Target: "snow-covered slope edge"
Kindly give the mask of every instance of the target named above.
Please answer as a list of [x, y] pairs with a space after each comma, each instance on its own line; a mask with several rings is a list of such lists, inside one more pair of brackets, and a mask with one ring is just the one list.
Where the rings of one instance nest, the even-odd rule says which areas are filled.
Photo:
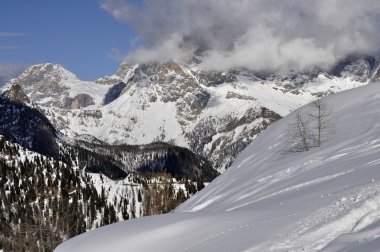
[[152, 249], [159, 251], [339, 251], [376, 251], [380, 242], [379, 236], [380, 230], [379, 212], [380, 208], [380, 117], [380, 84], [372, 84], [363, 87], [336, 94], [324, 99], [333, 109], [336, 119], [335, 132], [323, 141], [322, 146], [306, 152], [292, 153], [286, 152], [286, 129], [294, 117], [294, 113], [272, 125], [258, 137], [241, 153], [231, 167], [203, 190], [177, 209], [176, 213], [139, 219], [107, 226], [72, 239], [59, 246], [55, 251], [102, 251], [106, 249], [116, 251], [148, 251]]

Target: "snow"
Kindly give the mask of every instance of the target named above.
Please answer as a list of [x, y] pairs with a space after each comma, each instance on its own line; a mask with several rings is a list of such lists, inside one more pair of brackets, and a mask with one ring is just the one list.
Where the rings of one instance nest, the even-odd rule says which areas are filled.
[[[101, 140], [111, 144], [145, 144], [155, 141], [174, 141], [177, 146], [189, 147], [185, 134], [193, 131], [200, 121], [208, 117], [221, 118], [227, 115], [243, 116], [250, 108], [265, 107], [284, 117], [297, 108], [311, 101], [317, 92], [336, 92], [367, 84], [367, 82], [360, 82], [353, 80], [351, 76], [341, 77], [332, 77], [321, 74], [316, 78], [308, 82], [300, 89], [300, 93], [296, 94], [285, 92], [283, 86], [291, 83], [290, 81], [274, 80], [263, 80], [242, 74], [238, 75], [236, 82], [207, 87], [199, 83], [202, 89], [210, 93], [210, 99], [206, 107], [196, 119], [188, 121], [184, 124], [180, 123], [182, 115], [178, 114], [178, 102], [162, 102], [162, 98], [166, 96], [161, 85], [153, 82], [147, 77], [137, 81], [124, 90], [122, 95], [109, 104], [103, 106], [102, 101], [110, 86], [80, 80], [73, 74], [62, 68], [63, 79], [61, 84], [67, 87], [72, 98], [80, 94], [87, 94], [94, 98], [96, 104], [84, 108], [82, 113], [64, 110], [53, 110], [64, 119], [70, 126], [62, 131], [73, 137], [77, 134], [90, 134]], [[200, 71], [192, 66], [182, 66], [182, 70], [194, 78], [194, 82], [198, 81], [191, 71]], [[225, 96], [230, 92], [240, 95], [254, 98], [254, 100], [234, 98], [229, 99]], [[131, 77], [137, 66], [133, 66], [126, 72], [125, 81]], [[181, 77], [170, 71], [167, 76], [177, 76], [171, 85], [175, 86]], [[97, 112], [100, 116], [93, 117], [89, 116], [81, 117], [86, 112]], [[154, 96], [158, 100], [150, 100]], [[109, 78], [117, 77], [116, 75]]]
[[294, 113], [272, 125], [255, 139], [238, 157], [231, 167], [202, 190], [179, 207], [174, 213], [138, 219], [110, 225], [84, 234], [67, 241], [57, 248], [56, 252], [69, 251], [218, 251], [377, 251], [380, 245], [380, 175], [379, 171], [380, 139], [380, 85], [376, 83], [330, 96], [324, 99], [333, 109], [336, 120], [335, 132], [323, 139], [322, 146], [305, 152], [286, 152], [286, 128], [293, 119]]
[[[133, 178], [130, 174], [126, 179], [122, 180], [115, 181], [108, 178], [107, 176], [93, 173], [82, 172], [91, 178], [92, 183], [100, 196], [102, 191], [103, 190], [108, 204], [112, 205], [113, 203], [118, 202], [125, 198], [129, 198], [131, 201], [137, 198], [138, 191], [142, 189], [142, 185], [131, 182]], [[135, 200], [135, 209], [134, 209], [136, 217], [140, 217], [142, 209], [142, 203]], [[93, 228], [101, 223], [101, 216], [99, 215], [96, 222], [93, 223]], [[122, 212], [117, 210], [117, 215], [119, 219], [122, 219]], [[127, 210], [130, 217], [132, 214], [132, 210], [130, 205]]]
[[[57, 68], [59, 67], [60, 74], [62, 77], [61, 85], [66, 86], [69, 90], [69, 97], [73, 98], [80, 94], [86, 94], [92, 97], [94, 100], [95, 105], [87, 107], [88, 109], [92, 108], [96, 108], [102, 106], [104, 97], [110, 87], [106, 85], [98, 84], [94, 82], [90, 81], [83, 81], [79, 79], [74, 74], [60, 66], [54, 66]], [[43, 104], [43, 102], [40, 103]]]
[[94, 100], [95, 105], [90, 106], [89, 105], [87, 109], [100, 107], [103, 103], [103, 99], [110, 87], [104, 85], [93, 83], [95, 82], [76, 80], [70, 80], [65, 83], [66, 86], [70, 88], [69, 90], [70, 90], [69, 96], [71, 97], [75, 97], [80, 94], [87, 94], [91, 96]]

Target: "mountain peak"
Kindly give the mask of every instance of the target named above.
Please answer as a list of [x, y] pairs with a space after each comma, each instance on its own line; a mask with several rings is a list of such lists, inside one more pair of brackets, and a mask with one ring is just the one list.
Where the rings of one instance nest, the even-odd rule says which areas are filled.
[[28, 89], [32, 88], [34, 89], [40, 87], [43, 83], [43, 86], [47, 86], [47, 84], [52, 87], [55, 86], [61, 86], [65, 82], [74, 82], [79, 81], [78, 77], [63, 67], [62, 65], [49, 63], [41, 64], [34, 65], [26, 69], [21, 75], [16, 78], [10, 80], [9, 83], [12, 84], [17, 84], [21, 86], [26, 93], [28, 93]]
[[129, 79], [133, 76], [135, 69], [139, 66], [136, 64], [132, 64], [128, 62], [124, 62], [122, 63], [121, 63], [117, 71], [114, 75], [108, 76], [103, 77], [96, 80], [95, 83], [105, 85], [113, 85], [122, 82], [127, 83]]
[[52, 106], [56, 108], [75, 109], [81, 107], [86, 107], [92, 105], [101, 103], [104, 95], [108, 89], [107, 87], [96, 85], [92, 82], [82, 81], [75, 75], [66, 69], [61, 65], [57, 64], [47, 63], [32, 66], [25, 70], [19, 77], [13, 79], [8, 83], [11, 85], [19, 85], [28, 97], [39, 105], [42, 106]]
[[46, 63], [44, 64], [40, 64], [34, 65], [26, 69], [22, 75], [20, 76], [38, 75], [36, 76], [48, 78], [53, 78], [57, 80], [78, 80], [78, 77], [74, 74], [66, 69], [61, 65], [59, 64]]

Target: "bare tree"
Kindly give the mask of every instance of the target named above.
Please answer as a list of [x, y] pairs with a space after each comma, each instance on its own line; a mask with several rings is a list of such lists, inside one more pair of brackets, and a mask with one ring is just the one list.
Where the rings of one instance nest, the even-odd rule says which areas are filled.
[[329, 105], [318, 98], [309, 104], [309, 106], [305, 112], [297, 111], [295, 114], [294, 120], [288, 125], [287, 134], [288, 138], [287, 141], [288, 147], [288, 151], [307, 151], [311, 148], [316, 147], [321, 147], [322, 137], [331, 133], [331, 131], [334, 127], [331, 116], [332, 114], [332, 109]]
[[287, 142], [289, 149], [287, 150], [296, 152], [301, 151], [308, 151], [312, 146], [312, 138], [311, 133], [309, 129], [309, 122], [305, 116], [304, 114], [299, 111], [297, 111], [295, 115], [294, 122], [293, 122], [288, 125], [287, 134], [288, 137]]
[[316, 130], [314, 141], [315, 139], [315, 143], [314, 143], [316, 147], [320, 147], [321, 143], [322, 134], [325, 133], [330, 133], [330, 131], [333, 127], [333, 124], [331, 120], [332, 109], [328, 104], [324, 102], [319, 98], [317, 98], [317, 99], [310, 103], [310, 105], [312, 109], [312, 111], [308, 113], [308, 115], [314, 123], [316, 123]]

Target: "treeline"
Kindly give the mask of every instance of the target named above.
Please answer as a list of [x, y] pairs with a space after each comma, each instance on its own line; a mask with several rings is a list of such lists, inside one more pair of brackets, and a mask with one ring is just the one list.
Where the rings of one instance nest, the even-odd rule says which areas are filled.
[[160, 214], [169, 212], [202, 187], [204, 183], [198, 183], [185, 179], [178, 181], [166, 173], [156, 174], [129, 174], [127, 178], [118, 183], [101, 174], [90, 174], [66, 164], [55, 160], [26, 150], [18, 145], [12, 144], [0, 137], [0, 249], [7, 251], [51, 251], [64, 240], [92, 229], [119, 221], [140, 217], [146, 215]]
[[95, 226], [100, 226], [118, 221], [113, 204], [108, 205], [104, 196], [98, 193], [90, 180], [71, 167], [53, 160], [38, 155], [29, 160], [26, 156], [24, 160], [14, 161], [8, 161], [4, 158], [0, 158], [0, 197], [1, 228], [0, 233], [0, 245], [4, 251], [51, 251], [64, 240], [84, 232]]

